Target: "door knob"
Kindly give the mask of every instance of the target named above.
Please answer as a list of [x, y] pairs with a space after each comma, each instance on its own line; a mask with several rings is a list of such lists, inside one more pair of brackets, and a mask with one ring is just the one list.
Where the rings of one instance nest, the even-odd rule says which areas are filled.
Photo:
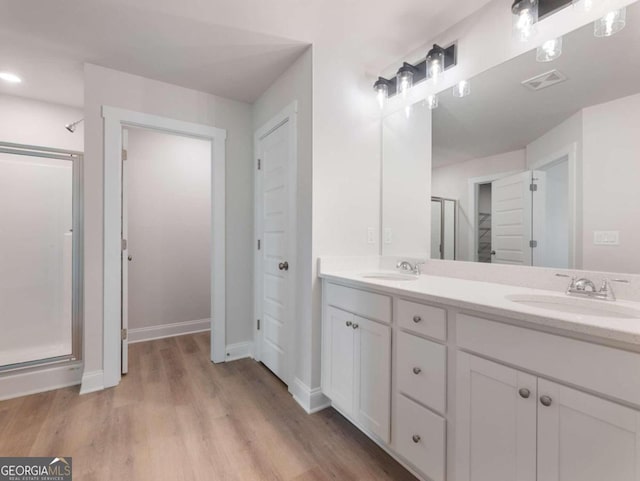
[[418, 367], [414, 367], [413, 369], [413, 373], [417, 375], [421, 373], [422, 369]]
[[412, 438], [413, 442], [417, 444], [418, 443], [421, 441], [421, 437], [420, 436], [416, 434], [417, 435], [413, 435]]
[[496, 251], [494, 250], [493, 249], [490, 253], [490, 255], [494, 256], [496, 255]]
[[527, 399], [530, 397], [530, 390], [525, 388], [521, 388], [519, 391], [519, 394], [522, 398]]
[[287, 261], [279, 263], [278, 268], [279, 266], [279, 270], [284, 271], [288, 271], [289, 267], [289, 265]]
[[132, 257], [130, 254], [128, 257], [128, 261], [132, 261]]
[[543, 406], [547, 407], [551, 406], [552, 402], [552, 398], [548, 396], [545, 395], [540, 397], [540, 401]]

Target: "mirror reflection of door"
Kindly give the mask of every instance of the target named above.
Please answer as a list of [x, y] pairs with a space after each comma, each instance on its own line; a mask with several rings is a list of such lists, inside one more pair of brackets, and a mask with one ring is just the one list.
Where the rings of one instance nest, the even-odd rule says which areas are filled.
[[437, 197], [431, 197], [431, 259], [456, 260], [456, 255], [457, 215], [457, 201], [452, 199], [448, 199]]

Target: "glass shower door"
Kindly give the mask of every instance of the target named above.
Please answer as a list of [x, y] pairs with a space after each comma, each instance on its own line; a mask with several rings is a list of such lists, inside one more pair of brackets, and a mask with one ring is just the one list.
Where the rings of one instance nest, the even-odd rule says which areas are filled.
[[26, 363], [73, 357], [74, 287], [74, 162], [72, 156], [68, 159], [22, 155], [2, 152], [0, 158], [0, 369]]

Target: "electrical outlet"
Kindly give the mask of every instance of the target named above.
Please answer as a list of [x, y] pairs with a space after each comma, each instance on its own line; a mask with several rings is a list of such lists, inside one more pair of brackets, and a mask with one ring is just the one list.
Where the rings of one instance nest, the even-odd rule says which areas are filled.
[[594, 231], [594, 245], [607, 245], [612, 246], [619, 245], [620, 243], [619, 235], [619, 231]]
[[384, 232], [383, 236], [384, 240], [384, 244], [392, 244], [392, 230], [389, 228], [385, 228], [383, 232]]
[[367, 240], [368, 244], [375, 244], [375, 232], [374, 228], [370, 227], [368, 228], [367, 229]]

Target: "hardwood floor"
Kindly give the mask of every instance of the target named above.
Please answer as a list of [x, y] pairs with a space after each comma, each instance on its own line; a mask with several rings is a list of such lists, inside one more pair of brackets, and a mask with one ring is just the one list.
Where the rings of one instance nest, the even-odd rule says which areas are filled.
[[170, 480], [290, 480], [301, 481], [348, 480], [412, 480], [416, 479], [334, 410], [328, 409], [313, 415], [307, 415], [290, 396], [285, 386], [262, 365], [249, 359], [214, 366], [209, 360], [209, 333], [204, 333], [130, 345], [130, 371], [116, 388], [81, 396], [76, 387], [0, 402], [0, 456], [73, 456], [74, 479], [82, 481], [103, 480], [145, 481]]

